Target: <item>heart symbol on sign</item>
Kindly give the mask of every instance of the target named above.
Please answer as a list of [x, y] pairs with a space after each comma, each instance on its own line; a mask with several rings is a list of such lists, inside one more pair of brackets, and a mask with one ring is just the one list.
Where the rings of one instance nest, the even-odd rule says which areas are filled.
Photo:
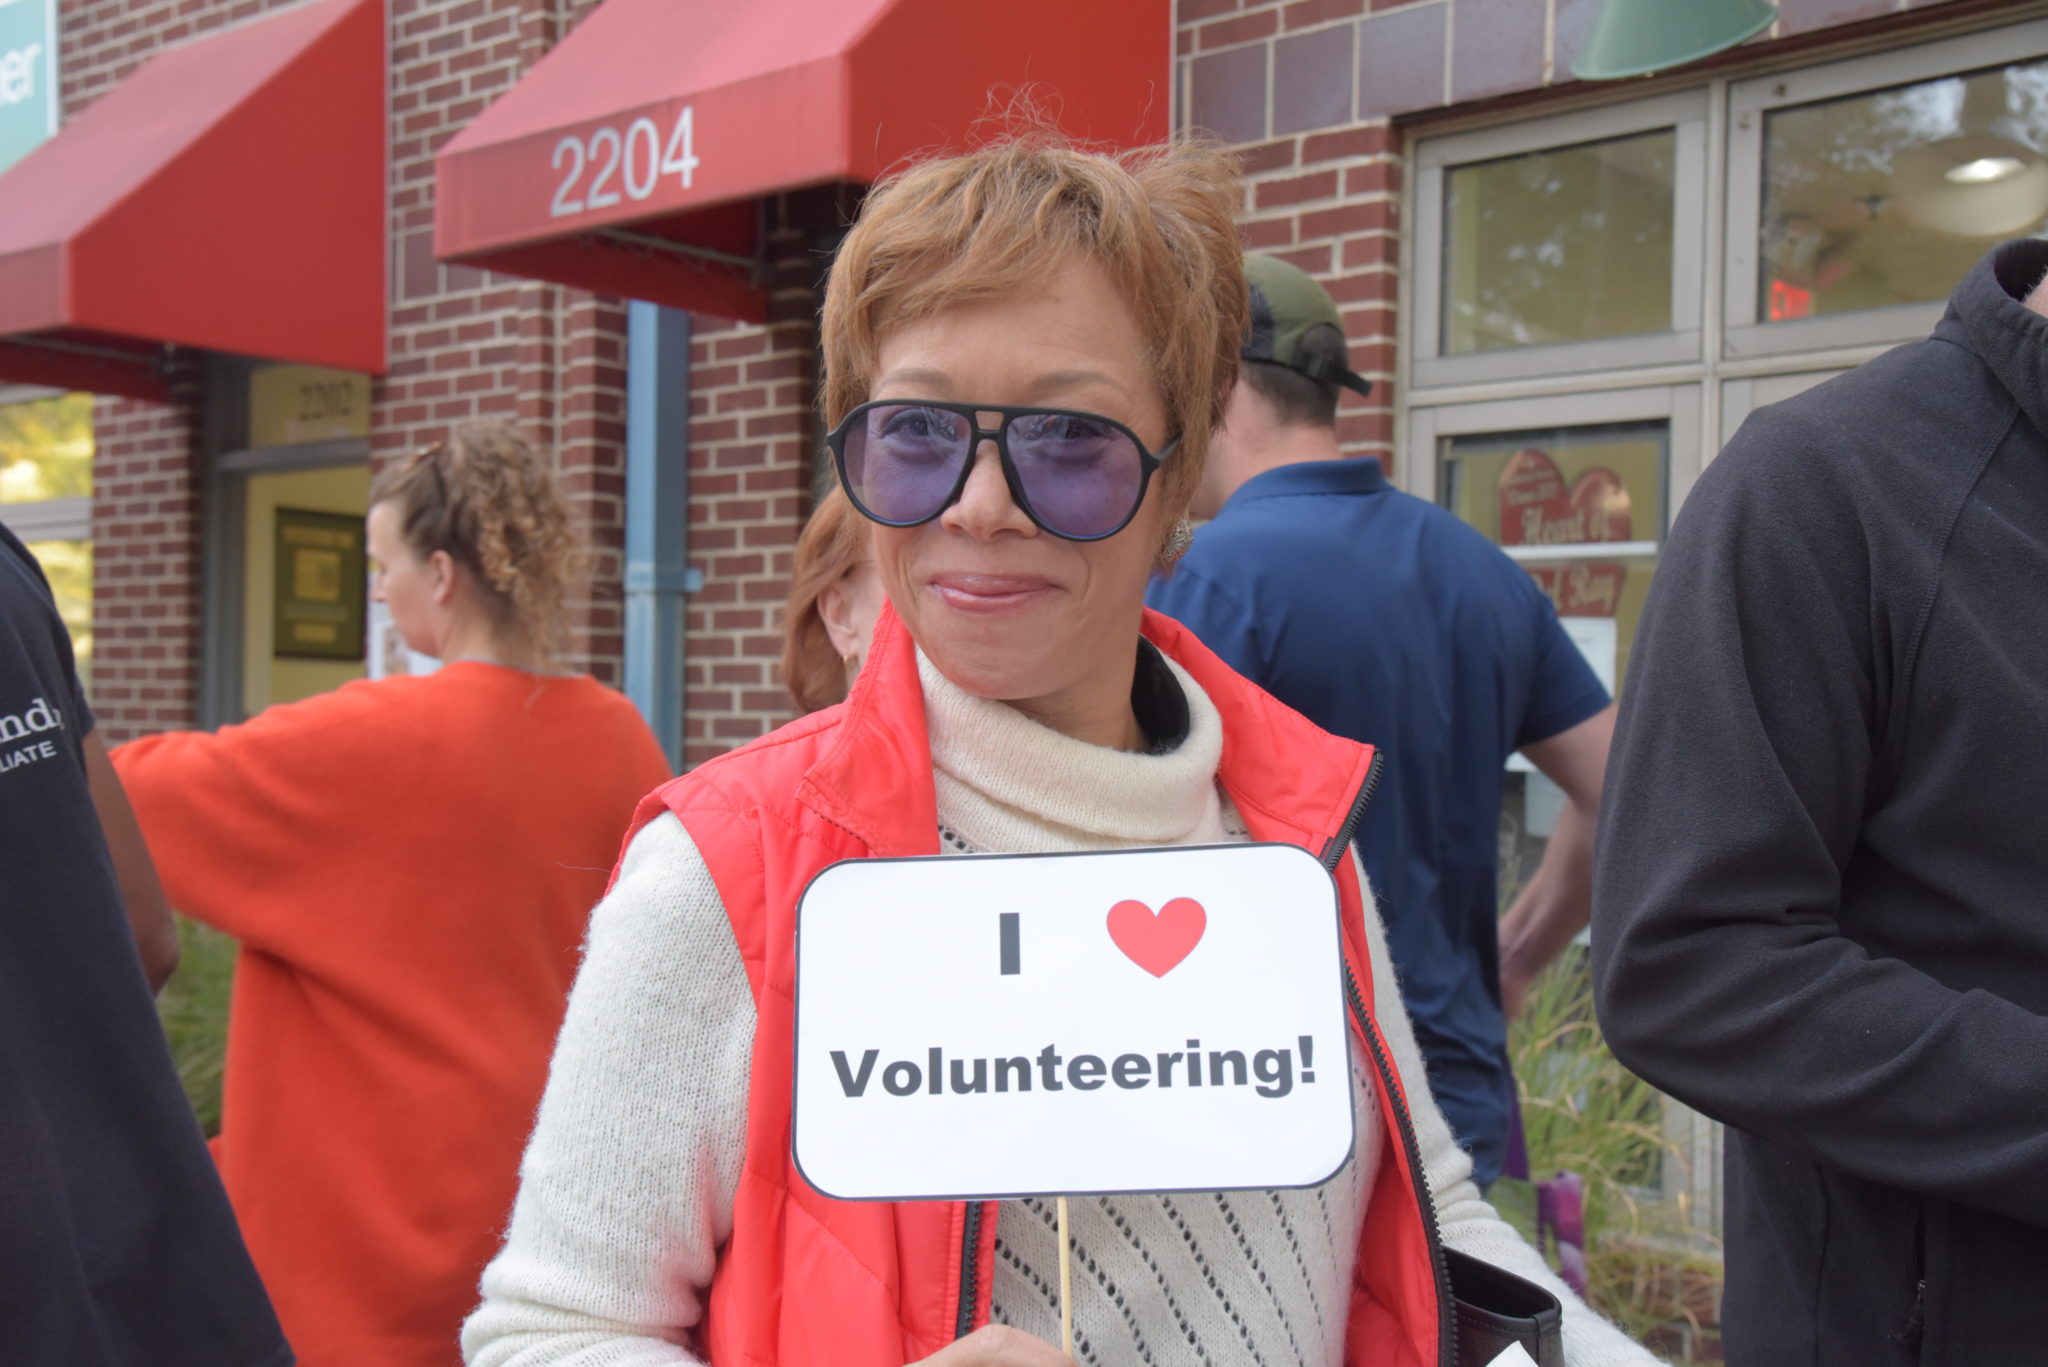
[[1108, 912], [1107, 925], [1112, 940], [1129, 959], [1155, 977], [1162, 977], [1186, 959], [1206, 932], [1206, 912], [1199, 902], [1181, 896], [1168, 901], [1156, 915], [1146, 903], [1132, 899], [1119, 902]]

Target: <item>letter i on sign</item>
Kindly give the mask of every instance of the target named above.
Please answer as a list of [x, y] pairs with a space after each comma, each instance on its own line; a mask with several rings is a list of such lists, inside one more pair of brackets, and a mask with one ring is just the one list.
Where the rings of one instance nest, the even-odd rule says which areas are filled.
[[1014, 912], [999, 913], [999, 941], [1000, 975], [1020, 975], [1020, 913]]

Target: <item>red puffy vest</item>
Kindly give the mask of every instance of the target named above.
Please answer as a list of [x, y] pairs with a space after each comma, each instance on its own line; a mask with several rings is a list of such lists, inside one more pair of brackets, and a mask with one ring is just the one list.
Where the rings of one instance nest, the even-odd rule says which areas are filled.
[[[720, 1258], [699, 1336], [714, 1367], [904, 1367], [987, 1321], [998, 1202], [837, 1202], [809, 1188], [793, 1164], [791, 1126], [795, 907], [810, 878], [838, 859], [939, 853], [932, 767], [913, 645], [892, 611], [884, 610], [867, 664], [848, 700], [701, 766], [643, 800], [633, 830], [667, 810], [677, 814], [704, 857], [728, 911], [757, 1008], [745, 1151], [730, 1242]], [[1237, 675], [1174, 621], [1148, 610], [1143, 633], [1196, 680], [1221, 712], [1225, 737], [1218, 777], [1256, 840], [1294, 843], [1319, 856], [1338, 878], [1352, 1030], [1375, 1067], [1386, 1143], [1367, 1209], [1349, 1313], [1346, 1361], [1359, 1367], [1422, 1367], [1449, 1361], [1451, 1302], [1438, 1233], [1400, 1080], [1373, 1020], [1360, 885], [1344, 852], [1377, 770], [1371, 748], [1332, 737]]]

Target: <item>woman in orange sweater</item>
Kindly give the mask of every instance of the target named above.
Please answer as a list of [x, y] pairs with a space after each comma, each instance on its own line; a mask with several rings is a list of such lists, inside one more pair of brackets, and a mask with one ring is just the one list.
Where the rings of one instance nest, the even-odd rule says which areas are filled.
[[589, 677], [551, 672], [552, 647], [574, 551], [563, 502], [544, 463], [505, 429], [472, 428], [385, 471], [372, 488], [368, 532], [375, 586], [409, 646], [446, 662], [434, 674], [356, 683], [215, 732], [157, 735], [114, 753], [174, 906], [242, 942], [231, 1009], [219, 1163], [251, 1251], [303, 1367], [446, 1367], [459, 1358], [458, 1330], [502, 1230], [586, 926], [639, 797], [669, 777], [665, 757], [630, 702]]

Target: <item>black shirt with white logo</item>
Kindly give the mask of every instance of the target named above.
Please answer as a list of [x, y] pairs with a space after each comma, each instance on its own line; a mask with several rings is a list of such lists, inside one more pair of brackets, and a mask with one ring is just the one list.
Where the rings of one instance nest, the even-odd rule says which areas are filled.
[[292, 1361], [180, 1086], [130, 931], [87, 781], [82, 742], [95, 725], [77, 680], [70, 644], [41, 571], [20, 541], [0, 526], [0, 1346], [0, 1357], [15, 1367], [266, 1367]]

